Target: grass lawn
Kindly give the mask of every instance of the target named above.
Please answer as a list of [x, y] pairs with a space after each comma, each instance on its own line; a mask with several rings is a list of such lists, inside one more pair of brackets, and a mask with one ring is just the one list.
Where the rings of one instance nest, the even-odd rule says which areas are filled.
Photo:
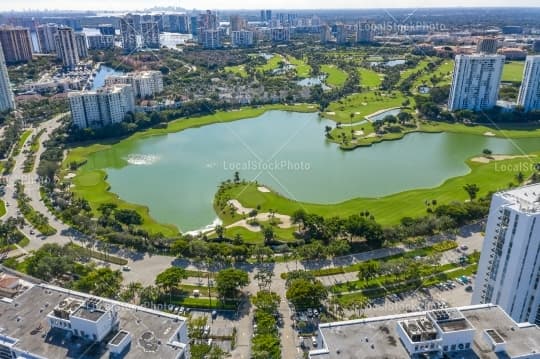
[[513, 62], [509, 62], [505, 63], [503, 70], [502, 79], [503, 82], [515, 82], [519, 83], [522, 81], [524, 66], [524, 62], [523, 62], [511, 61]]
[[273, 54], [273, 57], [268, 60], [266, 64], [262, 65], [256, 67], [257, 71], [265, 72], [270, 71], [271, 71], [278, 68], [279, 67], [279, 63], [283, 61], [284, 59], [282, 55], [277, 54]]
[[312, 70], [311, 66], [308, 65], [304, 59], [298, 59], [294, 57], [290, 56], [287, 56], [287, 60], [293, 65], [295, 66], [296, 72], [298, 77], [301, 78], [306, 78], [310, 76]]
[[248, 75], [245, 69], [245, 66], [243, 65], [239, 65], [235, 66], [229, 66], [225, 67], [225, 71], [231, 73], [232, 73], [240, 77], [247, 77]]
[[14, 152], [14, 156], [15, 155], [19, 154], [24, 144], [32, 132], [32, 130], [25, 130], [19, 139], [13, 152]]
[[0, 217], [4, 216], [6, 213], [6, 209], [4, 201], [0, 200]]
[[[505, 189], [519, 171], [523, 172], [525, 176], [529, 176], [532, 172], [529, 160], [525, 158], [514, 158], [509, 160], [497, 161], [486, 164], [466, 161], [471, 170], [470, 174], [449, 179], [440, 186], [433, 188], [417, 189], [377, 198], [358, 198], [335, 204], [300, 203], [284, 197], [273, 192], [266, 193], [260, 192], [255, 184], [242, 185], [232, 188], [228, 191], [229, 198], [239, 200], [245, 207], [254, 208], [260, 206], [261, 212], [273, 209], [278, 213], [290, 215], [296, 210], [301, 209], [327, 217], [337, 216], [346, 217], [367, 210], [374, 215], [378, 222], [384, 225], [391, 225], [399, 223], [400, 219], [406, 216], [417, 217], [427, 214], [425, 202], [435, 200], [440, 204], [449, 203], [453, 201], [465, 201], [468, 197], [462, 186], [470, 183], [477, 184], [480, 188], [479, 197], [486, 195], [489, 191]], [[227, 224], [233, 221], [224, 215], [223, 220]], [[502, 166], [509, 170], [504, 171], [496, 170]], [[537, 151], [534, 155], [540, 155]]]
[[400, 75], [400, 80], [397, 85], [398, 89], [400, 85], [400, 84], [411, 75], [418, 72], [424, 71], [427, 67], [432, 61], [428, 59], [424, 60], [422, 60], [418, 63], [416, 67], [407, 69], [401, 72]]
[[510, 123], [503, 124], [501, 123], [497, 124], [497, 127], [486, 125], [479, 125], [469, 126], [462, 124], [455, 124], [440, 122], [422, 122], [420, 126], [420, 131], [433, 132], [441, 132], [462, 133], [479, 135], [483, 135], [487, 132], [492, 132], [496, 137], [509, 138], [523, 138], [540, 137], [540, 127], [528, 124]]
[[[264, 244], [264, 239], [262, 231], [258, 232], [254, 232], [247, 229], [243, 227], [234, 227], [225, 229], [224, 236], [228, 238], [234, 238], [238, 234], [240, 235], [244, 243], [253, 245], [260, 244]], [[280, 228], [276, 226], [273, 226], [274, 236], [276, 240], [284, 242], [290, 242], [295, 240], [293, 233], [295, 229], [294, 227], [287, 229]], [[215, 234], [210, 236], [210, 238], [214, 238], [217, 236]], [[239, 216], [237, 216], [235, 220], [239, 220]]]
[[397, 107], [401, 106], [405, 99], [405, 98], [400, 92], [395, 91], [391, 94], [384, 93], [381, 95], [377, 95], [374, 91], [370, 91], [351, 95], [330, 104], [327, 110], [327, 112], [323, 113], [324, 117], [331, 119], [337, 122], [348, 123], [351, 121], [351, 114], [354, 115], [352, 122], [357, 122], [363, 119], [363, 118], [380, 110]]
[[[433, 71], [425, 73], [416, 80], [414, 84], [414, 89], [415, 89], [422, 85], [432, 86], [436, 86], [447, 85], [451, 84], [452, 78], [452, 73], [454, 66], [454, 62], [450, 59], [446, 60]], [[442, 79], [434, 83], [431, 80], [437, 78], [443, 78]]]
[[328, 65], [324, 64], [326, 65], [321, 65], [321, 72], [323, 72], [327, 74], [326, 83], [331, 86], [336, 87], [342, 86], [345, 82], [348, 76], [346, 72], [338, 68], [337, 66], [333, 65]]
[[[148, 207], [141, 205], [129, 203], [119, 198], [116, 194], [109, 192], [109, 185], [106, 181], [106, 172], [102, 170], [89, 170], [83, 165], [76, 172], [77, 176], [71, 181], [74, 185], [72, 192], [76, 195], [88, 200], [93, 210], [97, 215], [97, 209], [101, 203], [116, 203], [119, 208], [136, 210], [143, 218], [142, 228], [152, 233], [160, 232], [167, 236], [174, 236], [178, 234], [178, 228], [173, 225], [160, 223], [151, 217]], [[137, 133], [122, 141], [131, 141], [152, 136], [176, 132], [189, 128], [199, 127], [215, 123], [229, 122], [259, 116], [270, 110], [287, 110], [301, 112], [312, 112], [316, 110], [306, 105], [290, 106], [282, 105], [271, 105], [257, 108], [245, 108], [239, 111], [219, 112], [213, 115], [175, 120], [169, 123], [166, 129], [151, 129]], [[82, 163], [90, 154], [107, 149], [114, 145], [119, 140], [112, 140], [101, 143], [78, 147], [70, 149], [63, 165], [63, 175], [67, 174], [69, 170], [69, 164], [73, 162]]]
[[361, 86], [371, 88], [377, 88], [381, 85], [382, 81], [382, 77], [383, 75], [376, 72], [372, 70], [364, 68], [360, 68], [359, 71], [360, 78], [360, 82]]

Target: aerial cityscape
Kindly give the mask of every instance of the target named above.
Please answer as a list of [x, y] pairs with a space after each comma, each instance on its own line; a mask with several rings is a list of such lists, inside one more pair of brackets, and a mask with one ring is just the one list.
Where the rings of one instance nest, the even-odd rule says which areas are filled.
[[279, 359], [540, 358], [540, 8], [536, 2], [422, 4], [409, 0], [365, 6], [349, 3], [243, 3], [157, 4], [140, 0], [92, 3], [24, 0], [18, 4], [0, 4], [0, 359], [74, 358]]

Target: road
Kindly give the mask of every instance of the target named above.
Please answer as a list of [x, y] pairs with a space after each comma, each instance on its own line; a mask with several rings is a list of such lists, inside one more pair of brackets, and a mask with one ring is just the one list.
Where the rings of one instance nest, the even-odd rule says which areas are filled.
[[[30, 239], [29, 245], [23, 250], [24, 252], [40, 248], [45, 243], [52, 243], [65, 244], [71, 241], [80, 239], [83, 235], [74, 230], [70, 226], [58, 221], [41, 200], [36, 170], [39, 159], [45, 149], [43, 144], [49, 137], [52, 131], [60, 125], [59, 119], [66, 114], [62, 114], [41, 124], [36, 128], [32, 129], [32, 135], [37, 134], [42, 128], [46, 130], [40, 138], [40, 145], [36, 155], [36, 163], [32, 172], [28, 173], [23, 173], [23, 163], [26, 157], [22, 150], [15, 158], [15, 166], [11, 175], [7, 179], [6, 193], [4, 197], [7, 212], [3, 218], [18, 216], [17, 203], [14, 197], [15, 182], [20, 179], [25, 186], [25, 192], [29, 196], [31, 206], [49, 219], [49, 224], [57, 230], [57, 234], [47, 237], [39, 236], [37, 231], [27, 224], [21, 231]], [[281, 274], [300, 269], [308, 270], [350, 265], [362, 261], [378, 259], [409, 250], [402, 247], [391, 247], [335, 258], [330, 260], [278, 262], [262, 266], [269, 266], [274, 274], [271, 290], [277, 293], [281, 298], [279, 309], [284, 321], [284, 326], [280, 330], [282, 350], [282, 358], [301, 358], [302, 354], [299, 348], [300, 341], [292, 325], [291, 310], [286, 300], [285, 280], [281, 279]], [[162, 255], [153, 255], [120, 249], [110, 254], [126, 257], [131, 270], [123, 273], [125, 283], [138, 281], [144, 285], [154, 284], [155, 277], [167, 267], [174, 265], [194, 270], [203, 270], [207, 268], [195, 263]], [[246, 302], [240, 309], [238, 319], [234, 324], [238, 329], [237, 347], [231, 354], [233, 358], [246, 359], [250, 358], [250, 348], [252, 335], [253, 307]], [[483, 239], [480, 226], [473, 226], [462, 229], [462, 233], [455, 238], [460, 245], [464, 244], [470, 247], [470, 251], [481, 249]], [[251, 281], [245, 291], [249, 294], [254, 294], [258, 291], [257, 282], [254, 277], [261, 265], [244, 263], [235, 265], [249, 274]], [[325, 285], [357, 279], [355, 273], [347, 273], [321, 278]], [[121, 269], [119, 265], [109, 264], [112, 269]], [[29, 143], [31, 135], [24, 145]], [[30, 234], [31, 230], [37, 234]], [[445, 258], [448, 262], [452, 258]]]

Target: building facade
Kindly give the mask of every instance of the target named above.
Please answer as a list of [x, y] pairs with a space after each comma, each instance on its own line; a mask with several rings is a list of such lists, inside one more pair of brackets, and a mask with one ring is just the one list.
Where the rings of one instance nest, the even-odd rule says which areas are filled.
[[137, 39], [138, 29], [140, 25], [136, 23], [135, 17], [130, 14], [128, 14], [119, 20], [120, 25], [120, 29], [122, 40], [122, 46], [126, 52], [130, 52], [137, 49]]
[[88, 46], [89, 49], [109, 49], [114, 47], [114, 36], [110, 35], [90, 35], [85, 38], [87, 38]]
[[540, 324], [540, 290], [539, 286], [540, 276], [540, 184], [536, 184], [498, 193], [493, 195], [485, 233], [485, 237], [478, 269], [472, 302], [473, 304], [486, 303], [493, 303], [499, 305], [517, 322], [528, 322]]
[[498, 44], [498, 40], [494, 38], [483, 38], [478, 41], [477, 48], [477, 52], [479, 53], [492, 54], [496, 54], [497, 52]]
[[159, 48], [160, 44], [159, 35], [159, 27], [157, 21], [150, 21], [148, 22], [141, 22], [142, 45], [146, 48]]
[[199, 35], [200, 41], [200, 42], [204, 48], [211, 49], [222, 48], [221, 33], [220, 31], [216, 29], [217, 30], [202, 30]]
[[142, 72], [129, 73], [124, 75], [117, 75], [109, 76], [105, 81], [105, 85], [128, 84], [132, 86], [135, 96], [140, 98], [151, 97], [163, 91], [163, 74], [159, 71], [144, 71]]
[[362, 24], [358, 24], [357, 34], [356, 35], [356, 41], [360, 43], [369, 43], [373, 41], [373, 36], [372, 25], [368, 23], [360, 23]]
[[15, 107], [14, 95], [11, 89], [8, 73], [1, 46], [0, 47], [0, 112], [8, 111], [14, 109]]
[[135, 102], [133, 89], [131, 85], [115, 85], [101, 88], [95, 91], [82, 91], [69, 93], [68, 97], [74, 126], [81, 128], [97, 128], [117, 123], [124, 121], [125, 115], [129, 112], [133, 112], [135, 108]]
[[474, 55], [456, 55], [455, 60], [455, 64], [448, 106], [449, 111], [466, 110], [478, 111], [491, 109], [496, 105], [505, 57], [500, 55], [492, 55], [476, 54]]
[[75, 39], [76, 43], [77, 51], [79, 58], [80, 59], [88, 57], [88, 48], [87, 39], [85, 34], [81, 32], [82, 33], [75, 33]]
[[272, 42], [289, 42], [290, 40], [290, 29], [287, 27], [276, 27], [271, 29], [271, 38]]
[[50, 23], [46, 24], [38, 25], [36, 29], [39, 47], [41, 53], [52, 53], [56, 52], [56, 47], [55, 38], [58, 28], [57, 24]]
[[10, 64], [13, 63], [26, 62], [32, 60], [32, 46], [30, 37], [30, 33], [28, 28], [8, 26], [9, 25], [0, 26], [0, 42], [3, 49], [4, 56], [6, 63]]
[[253, 45], [254, 43], [254, 35], [253, 31], [243, 30], [239, 31], [232, 31], [231, 34], [231, 42], [233, 46], [242, 47], [248, 47]]
[[518, 97], [518, 103], [526, 112], [533, 111], [540, 111], [540, 54], [535, 56], [528, 56], [525, 63], [524, 74]]
[[76, 67], [79, 62], [79, 54], [75, 34], [72, 28], [66, 27], [59, 27], [57, 31], [56, 38], [56, 43], [57, 55], [62, 61], [63, 67], [67, 69], [72, 69]]

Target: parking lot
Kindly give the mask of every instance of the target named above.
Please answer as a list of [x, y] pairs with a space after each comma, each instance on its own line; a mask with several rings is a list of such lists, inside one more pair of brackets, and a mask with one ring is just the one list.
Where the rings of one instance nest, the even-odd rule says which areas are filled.
[[381, 298], [372, 299], [368, 305], [363, 309], [358, 309], [358, 312], [350, 311], [346, 312], [347, 315], [364, 315], [368, 317], [389, 315], [402, 313], [436, 309], [448, 307], [457, 307], [471, 304], [473, 284], [472, 281], [466, 284], [453, 280], [446, 283], [441, 283], [431, 287], [403, 293], [396, 295], [391, 295]]

